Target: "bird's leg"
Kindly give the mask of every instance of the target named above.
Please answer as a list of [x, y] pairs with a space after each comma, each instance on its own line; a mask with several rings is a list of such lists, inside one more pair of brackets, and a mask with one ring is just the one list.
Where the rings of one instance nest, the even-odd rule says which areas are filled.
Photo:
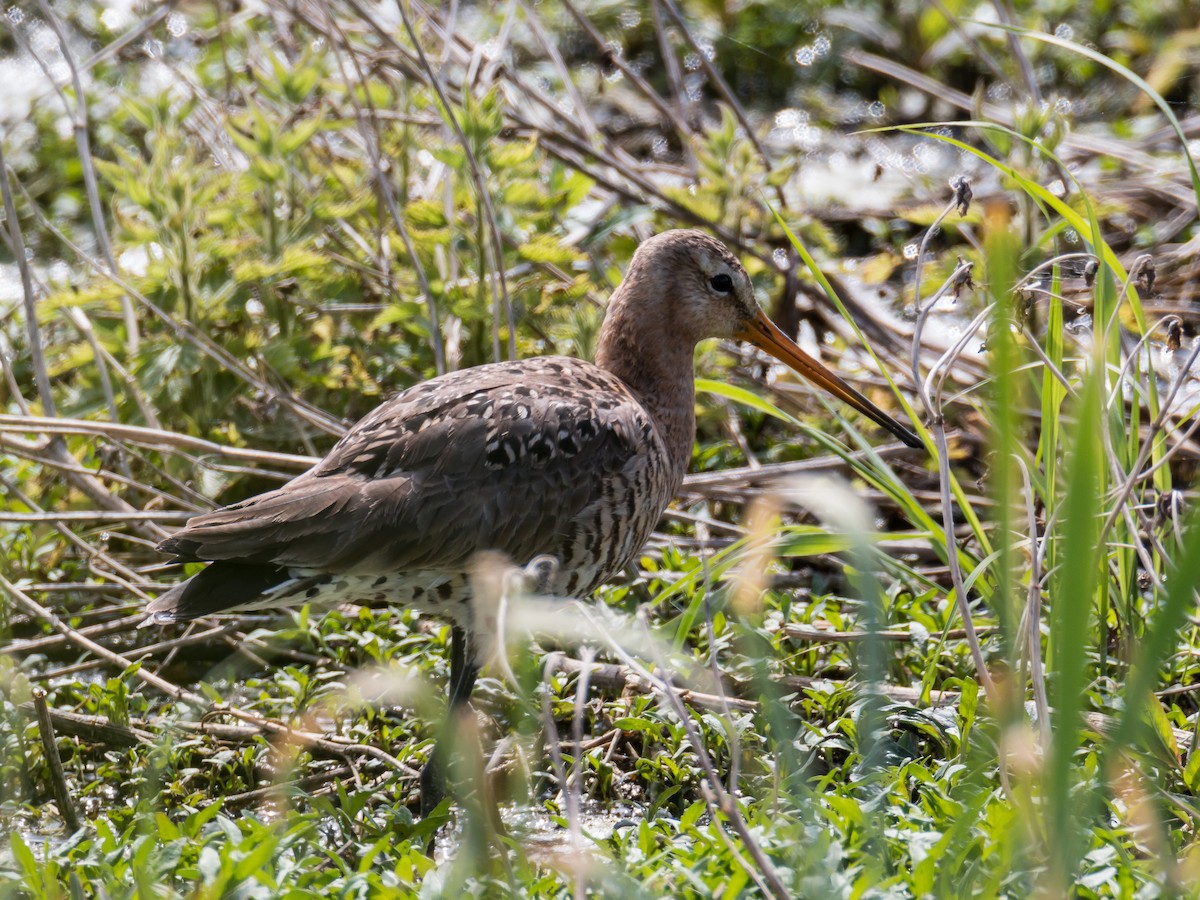
[[449, 696], [446, 722], [420, 778], [420, 804], [422, 816], [428, 815], [441, 802], [446, 792], [446, 767], [458, 733], [457, 719], [462, 709], [468, 704], [481, 667], [475, 660], [471, 639], [464, 628], [454, 625], [451, 631]]

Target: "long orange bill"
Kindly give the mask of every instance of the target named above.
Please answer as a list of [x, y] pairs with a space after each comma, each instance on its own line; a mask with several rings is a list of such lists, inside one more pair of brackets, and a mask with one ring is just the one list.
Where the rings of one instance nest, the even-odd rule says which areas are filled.
[[850, 405], [893, 434], [909, 447], [921, 449], [925, 446], [918, 436], [898, 422], [821, 363], [805, 353], [789, 338], [762, 312], [758, 312], [736, 337], [751, 343], [765, 351], [814, 383]]

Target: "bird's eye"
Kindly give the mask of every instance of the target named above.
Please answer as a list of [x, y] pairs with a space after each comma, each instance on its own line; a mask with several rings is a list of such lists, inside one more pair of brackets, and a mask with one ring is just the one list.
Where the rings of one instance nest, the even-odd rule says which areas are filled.
[[733, 289], [733, 281], [729, 274], [721, 273], [712, 277], [709, 282], [711, 287], [719, 293], [730, 293]]

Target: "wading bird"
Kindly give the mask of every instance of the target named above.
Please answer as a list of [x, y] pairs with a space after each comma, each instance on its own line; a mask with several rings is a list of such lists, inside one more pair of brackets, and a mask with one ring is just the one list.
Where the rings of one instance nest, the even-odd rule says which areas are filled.
[[[449, 699], [451, 717], [467, 703], [492, 640], [495, 622], [479, 621], [470, 598], [469, 571], [473, 557], [490, 550], [523, 565], [545, 554], [557, 559], [540, 588], [545, 594], [586, 596], [636, 556], [681, 484], [694, 442], [694, 347], [705, 338], [738, 338], [754, 344], [855, 408], [913, 448], [922, 446], [919, 438], [794, 344], [759, 310], [747, 272], [722, 243], [700, 232], [675, 229], [641, 243], [607, 309], [594, 364], [573, 358], [546, 357], [484, 365], [447, 374], [405, 390], [357, 422], [320, 463], [279, 489], [194, 518], [157, 548], [184, 561], [209, 561], [209, 566], [148, 604], [148, 624], [185, 620], [227, 610], [278, 608], [302, 603], [389, 602], [445, 617], [452, 622]], [[428, 813], [445, 794], [446, 736], [437, 742], [421, 777], [421, 811]]]

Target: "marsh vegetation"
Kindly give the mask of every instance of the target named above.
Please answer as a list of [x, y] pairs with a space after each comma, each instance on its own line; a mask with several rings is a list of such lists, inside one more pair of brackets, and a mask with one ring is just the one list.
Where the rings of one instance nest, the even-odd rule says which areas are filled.
[[[1191, 526], [1197, 460], [1198, 96], [1195, 4], [916, 4], [520, 2], [497, 4], [222, 2], [157, 5], [17, 3], [0, 26], [3, 228], [0, 253], [0, 683], [0, 891], [17, 896], [283, 895], [748, 896], [1177, 896], [1200, 882], [1197, 824], [1200, 528]], [[591, 357], [607, 299], [641, 237], [675, 226], [702, 227], [737, 250], [774, 319], [876, 402], [918, 426], [929, 452], [907, 450], [744, 347], [707, 343], [697, 354], [699, 428], [689, 478], [637, 565], [585, 605], [510, 594], [507, 656], [484, 673], [460, 746], [460, 802], [424, 820], [415, 815], [415, 783], [441, 722], [449, 626], [387, 605], [223, 616], [176, 630], [138, 629], [146, 601], [183, 575], [152, 547], [190, 514], [261, 492], [302, 471], [387, 394], [451, 369], [544, 353]]]

